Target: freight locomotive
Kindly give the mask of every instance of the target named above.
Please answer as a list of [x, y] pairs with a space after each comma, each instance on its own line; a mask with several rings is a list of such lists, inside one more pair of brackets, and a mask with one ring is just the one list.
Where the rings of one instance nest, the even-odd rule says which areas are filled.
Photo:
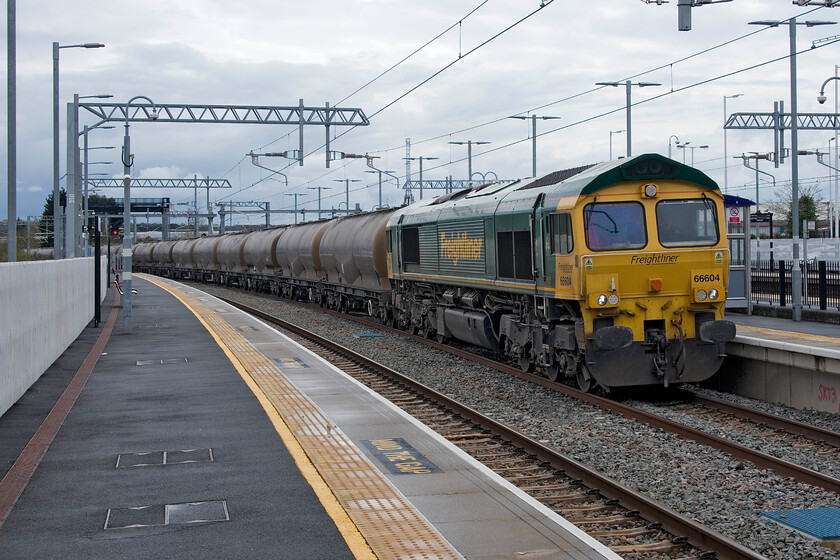
[[388, 324], [443, 341], [455, 339], [497, 351], [527, 371], [539, 370], [552, 381], [574, 379], [582, 390], [699, 382], [713, 375], [722, 363], [726, 342], [735, 338], [735, 324], [723, 319], [729, 256], [723, 220], [723, 196], [715, 182], [701, 172], [655, 153], [563, 171], [532, 179], [489, 183], [399, 208], [223, 236], [138, 244], [133, 254], [136, 270], [177, 278], [232, 285], [307, 301], [345, 312], [361, 312]]

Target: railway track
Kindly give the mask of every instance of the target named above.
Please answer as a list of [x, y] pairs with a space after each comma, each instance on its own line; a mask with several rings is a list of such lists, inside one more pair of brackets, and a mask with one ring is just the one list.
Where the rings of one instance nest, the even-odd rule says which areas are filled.
[[607, 545], [618, 554], [630, 554], [646, 558], [693, 559], [713, 557], [724, 559], [758, 559], [762, 556], [717, 532], [684, 516], [679, 513], [551, 448], [376, 362], [279, 318], [231, 300], [225, 301], [291, 333], [303, 343], [417, 418], [518, 487]]
[[[494, 359], [419, 336], [385, 326], [362, 317], [348, 315], [297, 302], [291, 302], [357, 322], [370, 327], [391, 331], [437, 349], [492, 368], [610, 412], [634, 420], [675, 435], [724, 452], [742, 461], [749, 461], [758, 467], [771, 470], [782, 476], [789, 477], [798, 482], [816, 486], [840, 495], [840, 479], [833, 477], [708, 433], [701, 430], [644, 410], [596, 394], [584, 392], [569, 386], [553, 382], [537, 374], [524, 372], [520, 369], [500, 362]], [[781, 417], [723, 401], [709, 398], [683, 391], [675, 394], [684, 397], [686, 401], [709, 410], [716, 410], [756, 425], [770, 427], [784, 434], [793, 434], [824, 446], [820, 453], [834, 452], [840, 448], [840, 434]]]
[[688, 403], [697, 405], [709, 410], [713, 411], [761, 426], [788, 434], [800, 436], [815, 443], [822, 444], [835, 450], [840, 450], [840, 433], [824, 429], [800, 422], [721, 400], [699, 395], [687, 391], [683, 391], [679, 394], [681, 399]]

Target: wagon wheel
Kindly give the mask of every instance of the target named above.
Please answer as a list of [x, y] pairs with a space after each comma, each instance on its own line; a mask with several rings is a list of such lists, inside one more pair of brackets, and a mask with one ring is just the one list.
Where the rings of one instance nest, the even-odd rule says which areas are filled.
[[576, 377], [577, 384], [580, 390], [584, 392], [589, 392], [595, 387], [596, 383], [594, 379], [589, 372], [588, 368], [585, 364], [581, 364], [581, 365], [577, 372]]

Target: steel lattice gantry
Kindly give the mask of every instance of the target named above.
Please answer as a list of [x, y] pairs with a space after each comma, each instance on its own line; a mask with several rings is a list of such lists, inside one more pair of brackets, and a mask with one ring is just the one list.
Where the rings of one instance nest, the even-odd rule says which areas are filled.
[[[302, 98], [297, 106], [252, 106], [230, 105], [168, 104], [140, 104], [130, 105], [114, 103], [81, 102], [78, 106], [96, 116], [99, 120], [91, 129], [108, 122], [139, 122], [189, 123], [242, 124], [266, 124], [295, 125], [299, 126], [299, 165], [303, 166], [303, 127], [309, 125], [325, 126], [325, 134], [327, 155], [330, 150], [329, 126], [367, 126], [371, 123], [360, 108], [342, 108], [330, 107], [328, 102], [322, 107], [306, 107]], [[327, 156], [327, 167], [329, 167], [329, 156]]]
[[[147, 121], [168, 122], [187, 122], [257, 124], [367, 126], [369, 121], [362, 110], [357, 108], [343, 108], [329, 107], [329, 103], [322, 107], [305, 107], [302, 100], [299, 106], [249, 106], [227, 105], [169, 104], [143, 105], [132, 105], [127, 109], [125, 104], [113, 103], [80, 102], [79, 107], [92, 113], [103, 122], [115, 121], [124, 123], [128, 109], [128, 121], [133, 122]], [[159, 116], [153, 120], [150, 112], [154, 108]]]
[[68, 135], [67, 182], [68, 216], [74, 216], [67, 221], [66, 244], [66, 254], [74, 255], [81, 250], [82, 241], [79, 236], [81, 220], [77, 207], [81, 198], [81, 167], [79, 147], [79, 109], [85, 110], [99, 120], [87, 129], [93, 129], [110, 122], [128, 123], [135, 122], [189, 123], [294, 125], [299, 126], [299, 165], [303, 166], [303, 126], [325, 126], [327, 158], [329, 168], [330, 126], [367, 126], [371, 124], [361, 108], [331, 107], [328, 102], [321, 107], [306, 106], [301, 98], [297, 106], [229, 105], [203, 104], [159, 104], [105, 103], [88, 100], [80, 101], [77, 96], [73, 103], [68, 103], [67, 131]]
[[[791, 129], [791, 113], [770, 113], [734, 113], [730, 115], [725, 124], [725, 129]], [[820, 130], [834, 130], [840, 128], [840, 114], [807, 114], [797, 113], [797, 124], [799, 129]]]
[[[132, 186], [139, 188], [194, 188], [197, 186], [204, 188], [233, 188], [227, 179], [211, 179], [199, 178], [197, 179], [132, 179]], [[94, 188], [122, 188], [124, 184], [122, 179], [100, 179], [90, 178], [87, 183]]]
[[[758, 113], [733, 113], [727, 119], [724, 125], [724, 129], [759, 130], [774, 130], [774, 163], [777, 168], [784, 160], [784, 137], [783, 132], [792, 128], [792, 122], [791, 113], [783, 113], [783, 106], [782, 102], [776, 102], [774, 112]], [[796, 122], [798, 130], [840, 130], [840, 115], [825, 113], [798, 113]]]

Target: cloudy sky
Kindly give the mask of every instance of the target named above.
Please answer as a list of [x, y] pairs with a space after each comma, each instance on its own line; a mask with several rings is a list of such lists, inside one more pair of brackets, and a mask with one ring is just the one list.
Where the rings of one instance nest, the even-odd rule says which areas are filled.
[[[611, 131], [625, 130], [625, 88], [595, 86], [596, 82], [627, 80], [662, 83], [659, 87], [632, 88], [632, 153], [668, 152], [671, 134], [699, 149], [671, 151], [724, 185], [724, 96], [744, 94], [727, 101], [727, 112], [769, 112], [777, 99], [790, 105], [789, 29], [747, 25], [753, 20], [840, 20], [840, 9], [802, 8], [786, 0], [738, 0], [693, 9], [693, 31], [678, 32], [676, 0], [660, 6], [636, 0], [545, 0], [487, 1], [314, 0], [310, 2], [193, 0], [166, 2], [114, 0], [47, 0], [17, 4], [17, 214], [40, 215], [52, 185], [52, 43], [103, 42], [105, 49], [61, 49], [61, 176], [65, 173], [66, 104], [74, 95], [112, 94], [116, 103], [144, 94], [158, 103], [296, 106], [301, 98], [307, 106], [360, 107], [370, 119], [370, 127], [334, 128], [333, 150], [377, 156], [376, 165], [405, 180], [406, 138], [411, 139], [411, 155], [439, 159], [424, 161], [424, 179], [467, 179], [467, 147], [450, 141], [489, 142], [473, 147], [472, 171], [510, 179], [532, 175], [530, 121], [509, 119], [513, 114], [561, 117], [537, 122], [537, 174], [609, 159]], [[322, 127], [305, 127], [305, 166], [277, 158], [261, 158], [262, 164], [285, 172], [289, 185], [250, 163], [249, 150], [275, 152], [298, 148], [296, 126], [139, 123], [130, 126], [135, 178], [227, 178], [234, 188], [210, 191], [212, 202], [268, 201], [273, 209], [292, 209], [296, 192], [299, 207], [317, 208], [317, 187], [323, 187], [323, 208], [344, 203], [345, 179], [350, 179], [350, 203], [368, 210], [377, 204], [378, 186], [362, 160], [337, 161], [325, 168]], [[840, 35], [840, 26], [798, 27], [799, 112], [834, 111], [834, 81], [827, 89], [829, 100], [823, 107], [815, 101], [820, 86], [840, 62], [840, 43], [821, 42], [822, 48], [810, 49], [812, 41]], [[731, 155], [773, 150], [772, 131], [729, 131], [729, 193], [755, 198], [755, 175]], [[91, 132], [90, 145], [117, 147], [89, 153], [91, 161], [112, 161], [89, 170], [122, 178], [119, 156], [123, 129]], [[800, 162], [801, 183], [816, 185], [829, 198], [829, 171], [809, 155]], [[132, 196], [169, 197], [176, 203], [192, 203], [194, 192], [132, 189]], [[829, 148], [830, 131], [800, 133], [800, 148]], [[393, 181], [383, 186], [383, 204], [401, 205], [405, 193]], [[779, 186], [790, 181], [790, 166], [761, 162]], [[624, 156], [625, 132], [611, 134], [613, 157]], [[770, 179], [762, 176], [761, 200], [775, 199]], [[261, 224], [262, 216], [240, 215], [235, 222]], [[274, 215], [272, 224], [289, 223], [293, 217]], [[81, 114], [81, 125], [94, 123], [93, 115]], [[6, 196], [1, 197], [0, 216], [7, 216]], [[6, 154], [3, 148], [1, 177], [6, 177]], [[121, 198], [121, 189], [102, 193]], [[412, 177], [417, 180], [417, 161], [412, 162]], [[199, 193], [199, 206], [206, 206], [205, 193]]]

